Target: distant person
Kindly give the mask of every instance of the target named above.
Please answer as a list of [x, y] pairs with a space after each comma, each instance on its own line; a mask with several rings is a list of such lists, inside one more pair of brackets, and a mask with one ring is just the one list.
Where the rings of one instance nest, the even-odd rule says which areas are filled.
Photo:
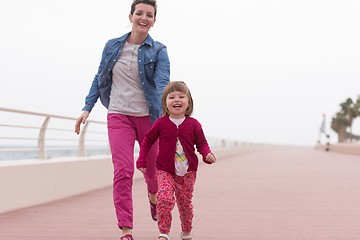
[[163, 116], [157, 119], [141, 144], [139, 157], [137, 161], [137, 167], [141, 172], [146, 173], [150, 164], [147, 157], [152, 146], [159, 140], [159, 153], [156, 164], [159, 187], [157, 195], [158, 201], [157, 207], [158, 227], [160, 232], [159, 239], [168, 239], [172, 221], [171, 212], [175, 204], [174, 193], [176, 198], [176, 202], [179, 210], [182, 230], [181, 239], [192, 239], [191, 233], [192, 227], [193, 211], [192, 200], [198, 164], [198, 159], [195, 153], [194, 145], [202, 156], [205, 163], [210, 164], [216, 161], [216, 157], [212, 154], [199, 122], [190, 116], [193, 110], [193, 101], [189, 90], [185, 83], [176, 81], [177, 82], [170, 82], [164, 90], [162, 97], [162, 102]]
[[[85, 100], [85, 106], [81, 115], [76, 121], [75, 132], [79, 135], [81, 123], [85, 123], [98, 98], [108, 110], [107, 121], [110, 146], [114, 168], [113, 197], [119, 227], [122, 231], [122, 240], [133, 240], [132, 232], [133, 226], [133, 211], [132, 188], [134, 169], [134, 147], [135, 141], [142, 142], [146, 133], [154, 122], [161, 114], [161, 94], [169, 81], [170, 67], [166, 46], [152, 39], [149, 34], [149, 30], [154, 24], [156, 20], [157, 6], [155, 0], [135, 0], [132, 4], [129, 19], [132, 24], [132, 31], [119, 38], [111, 39], [106, 43], [98, 71], [93, 81], [88, 95]], [[144, 175], [147, 187], [152, 218], [157, 221], [156, 208], [157, 200], [156, 195], [158, 188], [155, 166], [158, 149], [156, 143], [147, 157], [148, 170]]]

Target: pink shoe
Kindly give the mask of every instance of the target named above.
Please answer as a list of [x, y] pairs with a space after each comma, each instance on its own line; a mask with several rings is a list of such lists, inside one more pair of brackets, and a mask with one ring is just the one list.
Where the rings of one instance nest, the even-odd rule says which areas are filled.
[[149, 198], [149, 200], [151, 213], [152, 219], [155, 221], [157, 221], [157, 215], [156, 208], [157, 204], [152, 203], [150, 200]]
[[123, 236], [119, 239], [122, 240], [134, 240], [134, 239], [131, 234], [127, 234]]

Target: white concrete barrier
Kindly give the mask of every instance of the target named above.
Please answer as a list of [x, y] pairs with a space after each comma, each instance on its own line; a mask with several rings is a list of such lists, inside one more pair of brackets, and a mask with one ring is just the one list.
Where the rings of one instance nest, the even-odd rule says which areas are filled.
[[[111, 156], [105, 155], [103, 156], [81, 157], [76, 157], [60, 158], [44, 160], [26, 160], [0, 161], [0, 213], [11, 211], [23, 208], [58, 200], [112, 185], [113, 175], [113, 166]], [[246, 148], [226, 148], [212, 149], [218, 160], [219, 159], [236, 155], [249, 151], [255, 151], [257, 147], [248, 147]], [[135, 169], [134, 175], [134, 179], [142, 178], [142, 173]], [[201, 157], [198, 161], [202, 162]]]
[[107, 154], [106, 156], [86, 157], [79, 157], [43, 160], [27, 160], [5, 161], [0, 161], [0, 213], [1, 213], [52, 201], [72, 196], [89, 191], [111, 185], [112, 184], [113, 170], [111, 159]]

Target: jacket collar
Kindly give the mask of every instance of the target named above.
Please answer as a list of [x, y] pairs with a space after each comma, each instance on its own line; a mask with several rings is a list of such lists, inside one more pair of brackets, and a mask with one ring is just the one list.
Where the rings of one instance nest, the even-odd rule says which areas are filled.
[[[149, 34], [148, 34], [146, 39], [145, 40], [141, 45], [141, 46], [145, 44], [150, 45], [148, 46], [153, 46], [153, 40]], [[121, 42], [123, 44], [128, 36], [131, 32], [129, 32], [119, 38], [117, 40]]]

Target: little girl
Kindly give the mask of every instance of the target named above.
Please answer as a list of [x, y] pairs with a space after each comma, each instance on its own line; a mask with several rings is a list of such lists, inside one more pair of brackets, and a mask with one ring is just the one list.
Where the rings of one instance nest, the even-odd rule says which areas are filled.
[[147, 156], [153, 144], [159, 139], [159, 153], [157, 159], [156, 165], [159, 188], [157, 194], [158, 201], [157, 208], [158, 227], [160, 232], [159, 239], [169, 239], [168, 235], [170, 231], [172, 218], [171, 212], [175, 205], [175, 197], [179, 211], [182, 230], [181, 239], [192, 239], [191, 235], [193, 212], [192, 199], [198, 164], [198, 159], [195, 151], [194, 144], [202, 156], [205, 163], [210, 164], [215, 162], [216, 158], [211, 152], [201, 126], [198, 121], [190, 116], [193, 110], [193, 100], [189, 90], [184, 82], [175, 81], [169, 83], [164, 89], [162, 97], [162, 108], [163, 114], [161, 118], [157, 119], [150, 130], [146, 135], [141, 145], [140, 150], [139, 157], [136, 163], [138, 169], [144, 173], [147, 166]]

